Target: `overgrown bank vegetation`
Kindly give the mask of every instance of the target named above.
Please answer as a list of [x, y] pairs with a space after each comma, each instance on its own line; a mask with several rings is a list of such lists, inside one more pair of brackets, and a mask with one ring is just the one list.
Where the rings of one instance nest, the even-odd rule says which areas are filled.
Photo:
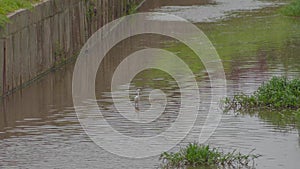
[[41, 0], [0, 0], [0, 28], [9, 21], [7, 17], [8, 14], [15, 11], [19, 9], [30, 8], [33, 6], [31, 5], [38, 2]]
[[207, 145], [202, 145], [195, 143], [191, 143], [187, 147], [179, 149], [179, 152], [173, 153], [169, 153], [165, 152], [161, 154], [160, 160], [162, 160], [162, 168], [176, 168], [195, 167], [218, 168], [234, 168], [247, 167], [250, 163], [254, 164], [254, 159], [258, 158], [260, 155], [249, 154], [242, 154], [238, 152], [234, 151], [227, 153], [222, 152], [216, 148], [212, 148]]
[[300, 17], [300, 0], [293, 0], [290, 4], [282, 8], [282, 10], [281, 10], [284, 15], [291, 16], [296, 16]]

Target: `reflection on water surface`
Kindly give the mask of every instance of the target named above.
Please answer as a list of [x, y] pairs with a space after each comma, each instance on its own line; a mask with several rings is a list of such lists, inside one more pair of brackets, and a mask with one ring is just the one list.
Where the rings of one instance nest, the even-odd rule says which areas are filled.
[[[1, 101], [0, 112], [0, 167], [47, 168], [100, 168], [156, 168], [159, 164], [158, 157], [136, 160], [118, 157], [105, 151], [94, 144], [83, 131], [76, 117], [72, 102], [71, 92], [73, 65], [71, 64], [58, 71], [50, 74], [36, 83], [12, 95]], [[203, 23], [197, 24], [207, 35], [215, 46], [223, 62], [227, 79], [229, 96], [241, 91], [248, 93], [255, 91], [260, 84], [274, 75], [285, 75], [291, 77], [300, 77], [299, 57], [300, 49], [300, 23], [299, 19], [285, 17], [276, 13], [276, 8], [265, 8], [248, 12], [239, 12], [235, 14], [239, 17], [213, 23]], [[168, 104], [164, 115], [150, 125], [130, 126], [116, 113], [109, 92], [110, 82], [113, 72], [120, 62], [131, 52], [148, 47], [162, 47], [178, 54], [184, 61], [190, 65], [196, 76], [202, 98], [201, 103], [200, 116], [195, 127], [182, 144], [196, 140], [204, 120], [200, 117], [205, 117], [210, 101], [210, 89], [209, 79], [202, 65], [197, 63], [191, 51], [176, 42], [165, 37], [148, 35], [143, 37], [134, 37], [116, 46], [105, 59], [98, 71], [95, 91], [101, 108], [107, 112], [106, 116], [115, 127], [124, 134], [138, 136], [148, 136], [161, 132], [171, 124], [177, 116], [176, 111], [180, 101], [178, 87], [172, 78], [165, 73], [157, 70], [150, 70], [142, 72], [135, 77], [131, 84], [130, 97], [134, 96], [136, 87], [142, 88], [141, 109], [148, 109], [150, 104], [148, 99], [149, 91], [159, 88], [165, 92], [168, 97]], [[257, 162], [257, 168], [298, 168], [300, 156], [300, 146], [299, 131], [294, 127], [289, 128], [290, 122], [286, 121], [275, 121], [283, 118], [269, 118], [267, 114], [249, 115], [243, 115], [225, 114], [217, 130], [208, 142], [216, 147], [221, 147], [227, 150], [236, 148], [245, 154], [255, 148], [255, 153], [263, 155]], [[158, 2], [154, 1], [152, 8], [161, 11], [167, 10], [159, 7]], [[179, 10], [187, 13], [194, 8], [188, 5]], [[215, 4], [212, 4], [206, 8], [214, 8]]]

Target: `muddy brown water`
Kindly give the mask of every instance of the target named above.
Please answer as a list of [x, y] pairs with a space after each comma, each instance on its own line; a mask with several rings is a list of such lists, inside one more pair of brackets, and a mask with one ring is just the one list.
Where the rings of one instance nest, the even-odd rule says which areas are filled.
[[[119, 157], [108, 152], [94, 144], [84, 131], [79, 123], [73, 107], [72, 96], [72, 81], [74, 62], [50, 74], [27, 88], [17, 92], [1, 101], [0, 105], [0, 168], [158, 168], [160, 163], [157, 156], [144, 159], [132, 159]], [[210, 1], [189, 1], [185, 3], [181, 1], [164, 1], [148, 0], [141, 10], [166, 12], [181, 16], [194, 22], [209, 38], [216, 48], [222, 60], [226, 72], [228, 96], [240, 92], [251, 93], [256, 90], [259, 85], [274, 75], [283, 75], [293, 78], [300, 78], [300, 19], [281, 16], [277, 11], [277, 5], [281, 1], [248, 1], [236, 0], [228, 1], [222, 0], [214, 2]], [[164, 117], [152, 125], [136, 131], [136, 126], [131, 126], [124, 122], [116, 112], [110, 97], [110, 80], [116, 67], [130, 53], [147, 47], [168, 48], [182, 56], [188, 64], [195, 62], [194, 57], [189, 57], [189, 51], [169, 38], [152, 35], [145, 35], [131, 38], [116, 46], [105, 58], [98, 71], [95, 90], [100, 107], [106, 111], [106, 118], [110, 119], [115, 128], [125, 135], [134, 136], [145, 136], [152, 135], [167, 128], [176, 118], [180, 93], [177, 85], [172, 78], [165, 73], [152, 70], [142, 72], [133, 80], [131, 89], [134, 95], [135, 88], [139, 87], [143, 88], [141, 103], [141, 108], [146, 110], [149, 105], [147, 95], [149, 91], [159, 88], [165, 92], [169, 100]], [[246, 154], [254, 149], [254, 153], [263, 155], [255, 163], [255, 168], [287, 168], [296, 169], [300, 164], [300, 141], [299, 130], [292, 124], [287, 123], [283, 125], [276, 118], [260, 115], [238, 115], [225, 113], [217, 129], [207, 143], [215, 147], [220, 147], [226, 151], [236, 149]], [[209, 78], [200, 63], [200, 66], [192, 68], [198, 79], [199, 90], [205, 97], [200, 112], [207, 112], [210, 99], [210, 90]], [[184, 145], [189, 142], [193, 142], [199, 134], [197, 130], [193, 130], [180, 145]], [[212, 12], [209, 14], [201, 14], [208, 10]], [[197, 122], [201, 123], [201, 119]]]

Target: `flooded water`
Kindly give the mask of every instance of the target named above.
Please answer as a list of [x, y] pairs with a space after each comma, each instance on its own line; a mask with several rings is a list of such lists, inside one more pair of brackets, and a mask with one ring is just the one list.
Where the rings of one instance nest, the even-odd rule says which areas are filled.
[[[74, 62], [52, 73], [30, 86], [2, 100], [0, 108], [0, 168], [158, 168], [160, 163], [157, 156], [148, 158], [140, 159], [123, 158], [108, 152], [98, 146], [86, 135], [79, 122], [73, 107], [72, 94], [72, 81]], [[148, 0], [140, 10], [167, 12], [181, 16], [194, 22], [208, 37], [214, 45], [222, 60], [226, 74], [228, 97], [240, 92], [249, 94], [256, 90], [261, 83], [269, 79], [274, 75], [284, 75], [289, 77], [300, 78], [300, 19], [283, 16], [277, 12], [280, 1], [223, 0], [211, 1], [202, 1]], [[136, 88], [142, 88], [140, 106], [140, 112], [150, 108], [149, 94], [160, 103], [161, 95], [160, 91], [156, 93], [150, 92], [157, 88], [163, 91], [168, 101], [163, 114], [157, 119], [146, 124], [130, 123], [116, 111], [111, 97], [110, 86], [114, 71], [126, 56], [134, 51], [151, 47], [163, 48], [175, 53], [190, 66], [197, 80], [202, 101], [199, 111], [200, 116], [191, 132], [173, 151], [181, 145], [197, 140], [199, 133], [198, 127], [203, 123], [202, 117], [206, 116], [211, 98], [210, 83], [208, 75], [204, 68], [192, 51], [185, 46], [169, 38], [153, 35], [144, 35], [131, 38], [117, 45], [105, 58], [101, 64], [97, 74], [95, 91], [99, 106], [104, 112], [104, 116], [115, 129], [126, 136], [139, 137], [147, 137], [155, 135], [166, 130], [177, 119], [180, 100], [180, 91], [178, 85], [172, 77], [164, 72], [156, 70], [147, 70], [139, 73], [130, 84], [130, 98], [134, 97]], [[280, 121], [280, 117], [267, 115], [262, 113], [255, 115], [238, 115], [231, 113], [224, 114], [217, 129], [207, 143], [215, 147], [220, 147], [226, 151], [236, 149], [246, 154], [254, 149], [254, 153], [263, 155], [255, 163], [256, 168], [297, 168], [300, 164], [300, 132], [291, 121]], [[123, 97], [122, 91], [118, 96]]]

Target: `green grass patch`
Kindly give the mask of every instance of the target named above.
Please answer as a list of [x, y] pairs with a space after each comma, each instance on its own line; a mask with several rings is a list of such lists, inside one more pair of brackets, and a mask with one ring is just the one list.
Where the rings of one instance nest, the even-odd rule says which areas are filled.
[[0, 0], [0, 27], [2, 27], [10, 20], [7, 17], [8, 14], [15, 11], [19, 9], [30, 8], [31, 8], [33, 3], [36, 3], [40, 1], [41, 0]]
[[298, 16], [299, 18], [300, 14], [300, 0], [293, 0], [290, 4], [282, 8], [281, 11], [284, 15], [291, 16]]
[[256, 110], [278, 110], [276, 111], [285, 110], [296, 110], [300, 108], [300, 79], [294, 79], [290, 80], [285, 77], [273, 77], [272, 79], [258, 88], [258, 90], [251, 95], [240, 94], [236, 95], [232, 98], [226, 98], [225, 103], [225, 110], [245, 111]]
[[197, 167], [205, 167], [214, 168], [223, 167], [221, 168], [228, 167], [246, 167], [252, 161], [260, 156], [260, 155], [249, 154], [251, 153], [245, 155], [238, 152], [234, 151], [227, 153], [222, 152], [216, 148], [212, 148], [207, 145], [202, 145], [195, 143], [191, 143], [187, 147], [179, 149], [179, 152], [173, 153], [169, 153], [165, 152], [161, 154], [160, 160], [162, 161], [162, 168], [174, 168]]

